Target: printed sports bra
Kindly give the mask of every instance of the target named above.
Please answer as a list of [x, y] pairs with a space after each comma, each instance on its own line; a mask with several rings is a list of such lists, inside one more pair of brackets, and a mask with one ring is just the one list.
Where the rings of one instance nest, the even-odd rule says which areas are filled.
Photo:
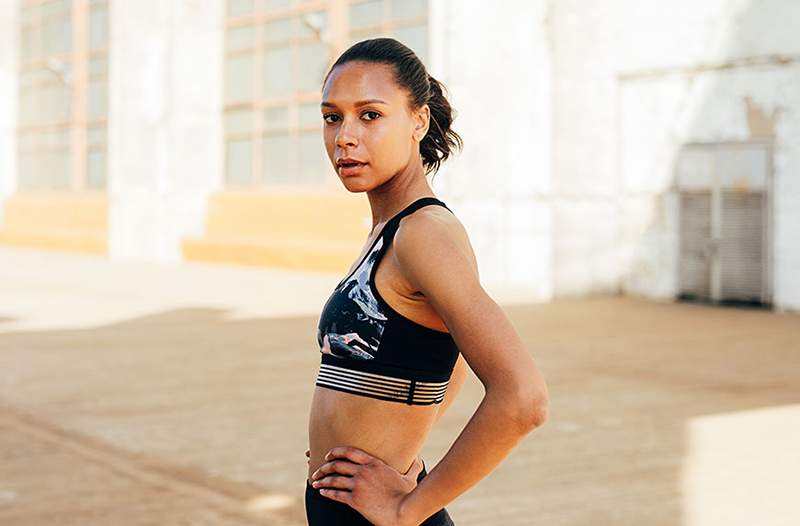
[[317, 328], [317, 339], [320, 346], [321, 360], [316, 385], [327, 388], [373, 398], [410, 404], [425, 405], [442, 403], [459, 351], [450, 333], [424, 326], [400, 314], [385, 301], [375, 285], [375, 275], [378, 264], [390, 244], [403, 217], [426, 205], [437, 204], [450, 210], [445, 203], [434, 197], [424, 196], [411, 203], [387, 221], [355, 269], [338, 283], [322, 309]]

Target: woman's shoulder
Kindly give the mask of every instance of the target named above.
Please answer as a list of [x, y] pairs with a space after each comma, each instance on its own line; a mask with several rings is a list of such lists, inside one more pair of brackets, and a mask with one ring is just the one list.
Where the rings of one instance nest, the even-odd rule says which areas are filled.
[[394, 240], [396, 257], [401, 266], [412, 266], [417, 258], [433, 258], [443, 263], [457, 263], [457, 267], [462, 269], [466, 267], [474, 272], [477, 277], [477, 261], [466, 229], [460, 220], [454, 213], [442, 206], [426, 206], [401, 219]]
[[469, 246], [469, 241], [466, 229], [458, 217], [450, 210], [442, 206], [425, 206], [402, 218], [399, 222], [397, 229], [395, 242], [402, 243], [411, 239], [420, 241], [424, 243], [442, 243]]

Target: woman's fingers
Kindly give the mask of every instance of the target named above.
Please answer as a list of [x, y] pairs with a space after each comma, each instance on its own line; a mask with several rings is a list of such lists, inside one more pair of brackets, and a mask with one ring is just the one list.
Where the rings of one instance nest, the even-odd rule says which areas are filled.
[[335, 458], [343, 458], [359, 464], [367, 464], [377, 459], [365, 451], [361, 449], [349, 446], [339, 446], [331, 449], [325, 456], [325, 460], [331, 460]]
[[324, 488], [320, 488], [320, 494], [332, 500], [338, 501], [347, 504], [353, 508], [353, 494], [351, 491], [339, 490]]
[[334, 488], [338, 490], [344, 490], [353, 491], [355, 480], [352, 476], [332, 475], [327, 475], [312, 482], [312, 486], [316, 488]]
[[312, 481], [323, 477], [329, 474], [337, 474], [353, 476], [358, 472], [361, 467], [360, 465], [346, 460], [333, 460], [323, 464], [312, 474], [311, 479]]
[[420, 456], [417, 456], [412, 463], [410, 467], [403, 475], [408, 477], [409, 476], [413, 477], [415, 481], [416, 478], [422, 470], [424, 466], [424, 464]]

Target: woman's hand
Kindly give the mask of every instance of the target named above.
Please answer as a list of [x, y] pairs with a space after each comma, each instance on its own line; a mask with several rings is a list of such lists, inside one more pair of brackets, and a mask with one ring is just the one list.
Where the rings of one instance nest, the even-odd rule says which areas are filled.
[[417, 478], [424, 465], [418, 456], [406, 473], [401, 473], [381, 460], [358, 448], [343, 446], [332, 448], [325, 456], [326, 463], [322, 464], [311, 476], [312, 486], [319, 489], [322, 495], [337, 501], [347, 504], [358, 511], [367, 519], [377, 526], [416, 526], [422, 519], [401, 516], [400, 510], [402, 501], [417, 485]]

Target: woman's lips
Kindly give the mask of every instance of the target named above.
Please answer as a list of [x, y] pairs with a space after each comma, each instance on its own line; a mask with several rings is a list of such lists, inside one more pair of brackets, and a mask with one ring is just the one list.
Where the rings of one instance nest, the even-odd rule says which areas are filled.
[[368, 163], [359, 163], [352, 165], [343, 165], [339, 167], [339, 173], [342, 175], [354, 175], [360, 172]]

